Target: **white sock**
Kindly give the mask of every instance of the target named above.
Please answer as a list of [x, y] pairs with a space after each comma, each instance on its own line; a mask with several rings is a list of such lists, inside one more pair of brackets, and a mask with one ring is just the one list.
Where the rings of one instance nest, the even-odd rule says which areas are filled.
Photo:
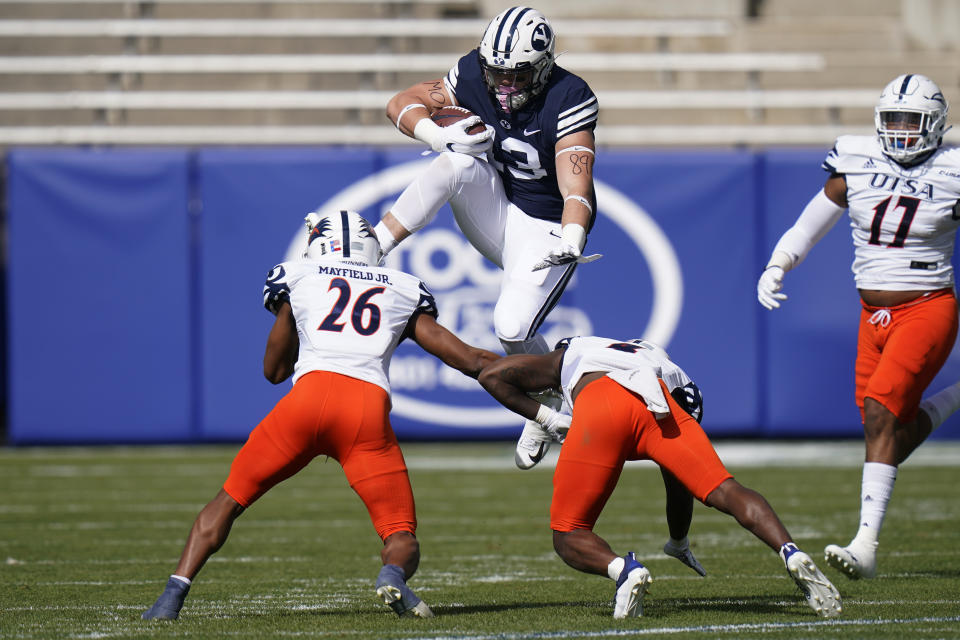
[[616, 581], [619, 577], [625, 566], [625, 561], [623, 557], [616, 557], [607, 567], [608, 575], [612, 580]]
[[926, 413], [930, 418], [933, 430], [937, 429], [946, 419], [960, 408], [960, 381], [921, 401], [920, 405], [920, 409]]
[[881, 463], [865, 462], [863, 468], [861, 499], [860, 526], [856, 535], [850, 546], [867, 547], [870, 551], [877, 547], [879, 535], [897, 475], [897, 467]]
[[188, 585], [188, 586], [192, 584], [192, 582], [190, 579], [180, 575], [172, 574], [170, 577], [177, 580], [182, 582]]

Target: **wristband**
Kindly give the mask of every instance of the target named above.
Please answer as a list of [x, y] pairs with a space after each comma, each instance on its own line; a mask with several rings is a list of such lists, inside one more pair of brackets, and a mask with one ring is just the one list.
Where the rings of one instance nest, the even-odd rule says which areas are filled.
[[398, 130], [400, 130], [400, 124], [403, 117], [407, 112], [415, 108], [422, 108], [427, 109], [426, 105], [419, 103], [412, 103], [403, 107], [399, 113], [396, 120], [395, 124]]
[[425, 143], [433, 150], [439, 152], [443, 151], [443, 147], [441, 141], [443, 134], [443, 129], [429, 118], [422, 118], [415, 126], [413, 130], [413, 136], [417, 139]]
[[577, 247], [578, 251], [582, 251], [585, 244], [586, 236], [586, 232], [583, 226], [575, 223], [568, 223], [562, 227], [561, 234], [561, 239], [565, 242], [573, 246]]
[[595, 155], [595, 151], [585, 146], [577, 145], [572, 146], [564, 148], [555, 154], [555, 158], [566, 152], [573, 152], [577, 151], [590, 153], [591, 155]]
[[564, 202], [570, 200], [574, 200], [584, 205], [592, 215], [593, 211], [593, 208], [589, 200], [583, 196], [577, 195], [569, 195], [564, 198]]
[[777, 267], [786, 272], [792, 269], [794, 262], [790, 255], [782, 251], [774, 250], [764, 270], [767, 270], [773, 267]]
[[374, 232], [380, 245], [381, 251], [383, 256], [386, 256], [398, 243], [396, 239], [383, 221], [381, 220], [374, 228]]

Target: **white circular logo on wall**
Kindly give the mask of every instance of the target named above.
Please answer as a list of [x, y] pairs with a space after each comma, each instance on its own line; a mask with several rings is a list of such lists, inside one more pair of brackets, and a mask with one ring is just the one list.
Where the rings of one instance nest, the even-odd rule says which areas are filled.
[[[449, 327], [468, 343], [495, 350], [500, 346], [492, 332], [492, 312], [501, 271], [488, 265], [463, 237], [449, 229], [429, 225], [398, 246], [388, 257], [387, 266], [392, 266], [402, 248], [414, 247], [409, 254], [409, 271], [427, 283], [437, 296], [442, 318], [460, 318], [459, 326]], [[683, 297], [683, 281], [678, 259], [669, 240], [657, 224], [641, 207], [615, 188], [595, 180], [598, 214], [609, 219], [634, 243], [649, 268], [653, 289], [650, 317], [640, 336], [666, 347], [674, 334], [679, 320]], [[458, 427], [508, 426], [518, 424], [519, 416], [501, 407], [489, 408], [439, 404], [404, 395], [394, 378], [438, 377], [434, 371], [412, 371], [416, 366], [397, 371], [404, 366], [395, 358], [391, 366], [393, 413], [412, 420]], [[386, 168], [349, 186], [333, 196], [316, 210], [322, 214], [347, 209], [361, 211], [403, 190], [428, 166], [430, 160], [420, 160]], [[586, 313], [576, 308], [557, 305], [548, 318], [558, 321], [563, 329], [561, 337], [592, 334], [592, 326]], [[477, 385], [474, 381], [439, 364], [441, 382], [448, 386]], [[301, 227], [290, 242], [285, 260], [299, 259], [305, 250], [307, 235]], [[441, 252], [448, 261], [441, 267], [434, 266], [429, 257], [436, 252]], [[460, 286], [466, 280], [474, 286]], [[482, 312], [485, 304], [490, 314]]]

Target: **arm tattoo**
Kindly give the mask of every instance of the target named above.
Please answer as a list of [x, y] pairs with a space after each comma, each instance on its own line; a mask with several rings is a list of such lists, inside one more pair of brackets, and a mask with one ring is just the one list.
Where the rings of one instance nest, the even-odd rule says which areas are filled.
[[573, 153], [568, 156], [572, 166], [572, 171], [574, 175], [579, 175], [584, 172], [589, 172], [592, 159], [593, 159], [592, 155], [584, 153], [585, 154], [577, 154]]
[[446, 97], [442, 80], [438, 80], [436, 81], [424, 83], [426, 86], [431, 100], [438, 105], [444, 104]]
[[511, 385], [522, 389], [522, 382], [529, 377], [525, 368], [520, 365], [511, 365], [503, 368], [501, 376], [503, 380]]

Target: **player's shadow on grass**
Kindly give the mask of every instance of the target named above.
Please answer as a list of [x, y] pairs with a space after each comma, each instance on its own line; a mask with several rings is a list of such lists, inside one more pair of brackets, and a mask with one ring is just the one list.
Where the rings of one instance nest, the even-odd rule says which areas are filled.
[[794, 594], [764, 594], [736, 595], [714, 598], [645, 598], [644, 617], [669, 617], [675, 614], [687, 615], [692, 611], [703, 612], [713, 612], [763, 614], [782, 614], [785, 610], [783, 601], [796, 600], [797, 605], [806, 607], [802, 594], [798, 592]]
[[575, 603], [558, 601], [556, 602], [543, 602], [539, 603], [523, 602], [480, 605], [450, 606], [430, 604], [431, 609], [436, 616], [457, 615], [465, 614], [503, 612], [521, 610], [533, 610], [579, 606], [590, 607], [596, 603]]
[[[668, 618], [678, 615], [688, 615], [691, 611], [706, 612], [720, 612], [745, 614], [782, 614], [786, 611], [782, 601], [796, 599], [796, 604], [805, 608], [802, 595], [798, 593], [784, 597], [777, 594], [736, 596], [712, 599], [706, 598], [646, 598], [644, 602], [644, 618]], [[436, 616], [457, 615], [524, 610], [565, 609], [581, 608], [585, 611], [594, 611], [598, 616], [611, 617], [613, 610], [613, 601], [579, 601], [523, 602], [447, 607], [440, 605], [430, 605]]]

